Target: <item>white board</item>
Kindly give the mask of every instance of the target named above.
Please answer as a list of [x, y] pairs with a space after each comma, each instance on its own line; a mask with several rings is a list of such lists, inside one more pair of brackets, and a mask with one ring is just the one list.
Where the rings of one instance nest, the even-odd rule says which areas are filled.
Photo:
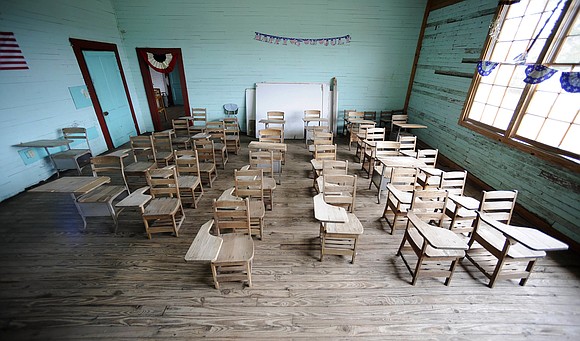
[[258, 121], [267, 118], [267, 111], [283, 111], [285, 114], [286, 125], [285, 123], [284, 139], [304, 139], [304, 124], [302, 120], [303, 116], [305, 110], [321, 110], [323, 117], [330, 119], [330, 104], [329, 85], [321, 83], [256, 83], [256, 101], [255, 105], [256, 125], [256, 137], [258, 137], [260, 129], [264, 129], [264, 125]]

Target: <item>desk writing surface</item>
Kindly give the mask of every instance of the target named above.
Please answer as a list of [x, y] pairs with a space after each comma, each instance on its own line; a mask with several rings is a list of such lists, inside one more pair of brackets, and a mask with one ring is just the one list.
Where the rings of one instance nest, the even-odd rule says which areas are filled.
[[452, 201], [456, 204], [467, 209], [472, 210], [477, 210], [479, 207], [480, 203], [481, 202], [476, 199], [469, 197], [465, 196], [461, 196], [453, 194], [448, 195], [448, 199]]
[[401, 129], [425, 129], [428, 127], [425, 125], [410, 123], [393, 123], [393, 125], [400, 128]]
[[328, 222], [343, 223], [348, 222], [348, 216], [346, 211], [344, 208], [335, 206], [328, 204], [324, 201], [324, 197], [322, 193], [321, 193], [313, 197], [315, 218], [322, 222]]
[[212, 219], [201, 226], [195, 238], [189, 248], [184, 258], [187, 261], [213, 261], [217, 259], [223, 243], [223, 239], [220, 237], [211, 235], [209, 232], [215, 221]]
[[286, 120], [268, 119], [263, 119], [259, 120], [259, 123], [272, 124], [285, 124], [286, 122]]
[[489, 225], [518, 242], [531, 249], [537, 251], [551, 251], [564, 250], [568, 249], [568, 245], [540, 231], [533, 228], [509, 225], [490, 218], [484, 214], [480, 213], [480, 218]]
[[54, 147], [65, 146], [71, 143], [72, 142], [71, 140], [61, 139], [41, 139], [43, 140], [38, 140], [27, 142], [17, 144], [14, 146], [23, 147], [37, 147], [50, 148]]
[[386, 167], [426, 167], [426, 164], [422, 161], [415, 158], [410, 157], [406, 156], [393, 156], [389, 157], [379, 157], [378, 160]]
[[262, 149], [276, 151], [282, 151], [286, 152], [287, 150], [287, 145], [284, 143], [262, 142], [258, 141], [251, 141], [248, 146], [248, 148], [253, 149]]
[[80, 176], [78, 177], [63, 177], [32, 189], [28, 192], [44, 192], [67, 193], [84, 194], [106, 183], [110, 183], [110, 178], [105, 176], [97, 177]]

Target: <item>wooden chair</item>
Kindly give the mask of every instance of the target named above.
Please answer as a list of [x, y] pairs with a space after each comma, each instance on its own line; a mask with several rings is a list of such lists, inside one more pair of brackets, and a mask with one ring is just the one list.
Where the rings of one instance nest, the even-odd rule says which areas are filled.
[[351, 126], [349, 130], [349, 152], [351, 149], [352, 142], [357, 143], [360, 135], [366, 135], [366, 133], [367, 129], [371, 129], [375, 127], [375, 126], [376, 125], [372, 124], [351, 123]]
[[315, 145], [314, 155], [314, 159], [319, 160], [336, 160], [337, 145], [335, 144], [333, 145]]
[[364, 111], [363, 118], [363, 119], [372, 121], [376, 121], [376, 115], [377, 115], [376, 111]]
[[[304, 131], [305, 145], [307, 149], [309, 144], [309, 143], [313, 138], [313, 133], [316, 128], [314, 127], [318, 126], [322, 126], [322, 121], [318, 121], [316, 126], [312, 126], [308, 124], [310, 123], [305, 121], [304, 124]], [[305, 119], [310, 118], [322, 118], [322, 112], [319, 110], [304, 110], [304, 116], [303, 116]]]
[[[213, 205], [214, 219], [218, 236], [223, 240], [222, 244], [217, 255], [210, 262], [215, 288], [220, 289], [220, 283], [227, 281], [238, 281], [247, 282], [248, 286], [252, 287], [252, 263], [254, 255], [254, 243], [251, 236], [250, 219], [249, 200], [216, 201], [214, 198]], [[207, 230], [208, 235], [212, 225], [203, 227], [198, 234]], [[221, 234], [223, 230], [232, 230], [234, 233]]]
[[345, 111], [345, 117], [346, 129], [349, 135], [352, 134], [352, 128], [357, 125], [357, 123], [353, 123], [350, 121], [355, 120], [362, 120], [364, 117], [364, 112], [361, 112], [354, 110], [350, 111]]
[[92, 154], [86, 129], [81, 127], [72, 127], [68, 128], [62, 128], [62, 131], [64, 139], [73, 141], [83, 141], [86, 145], [87, 149], [81, 148], [76, 148], [72, 149], [68, 144], [66, 150], [52, 154], [51, 157], [55, 165], [57, 172], [57, 177], [59, 174], [59, 170], [77, 169], [78, 175], [82, 175], [82, 168], [83, 168], [90, 163], [90, 158]]
[[[396, 156], [400, 156], [400, 143], [393, 141], [375, 141], [375, 147], [365, 149], [362, 161], [362, 170], [366, 172], [371, 181], [368, 185], [370, 190], [374, 182], [378, 189], [379, 186], [383, 169], [378, 159], [383, 157]], [[385, 169], [387, 176], [390, 176], [391, 169]]]
[[[445, 286], [449, 285], [456, 266], [460, 259], [464, 257], [468, 246], [458, 235], [446, 229], [439, 227], [430, 225], [417, 215], [412, 207], [412, 211], [407, 214], [408, 222], [402, 242], [396, 254], [400, 256], [413, 277], [411, 284], [415, 285], [417, 278], [421, 276], [440, 277], [445, 276]], [[413, 251], [417, 258], [417, 264], [413, 270], [404, 255], [406, 251]], [[427, 204], [439, 204], [444, 201], [430, 200]], [[448, 268], [443, 266], [442, 262], [451, 262]], [[409, 246], [405, 246], [408, 242]]]
[[190, 202], [193, 208], [197, 208], [199, 202], [204, 193], [202, 184], [197, 150], [174, 150], [174, 157], [177, 169], [178, 181], [178, 185], [182, 202]]
[[104, 185], [100, 186], [93, 190], [76, 198], [76, 205], [83, 220], [84, 228], [87, 226], [86, 217], [103, 216], [110, 215], [114, 223], [114, 232], [116, 232], [118, 227], [118, 216], [122, 209], [116, 210], [113, 204], [128, 196], [130, 192], [124, 173], [124, 166], [121, 158], [114, 156], [97, 156], [91, 158], [91, 167], [93, 176], [107, 176], [111, 178], [111, 181], [119, 184]]
[[413, 155], [411, 156], [416, 156], [415, 150], [416, 148], [416, 140], [417, 140], [416, 136], [410, 135], [400, 135], [397, 137], [397, 141], [400, 142], [400, 149], [399, 149], [402, 154]]
[[227, 153], [232, 152], [237, 155], [241, 149], [240, 138], [240, 132], [239, 125], [236, 118], [232, 118], [223, 120], [224, 124], [224, 139], [226, 146]]
[[218, 174], [217, 171], [215, 153], [215, 149], [212, 141], [205, 139], [194, 140], [194, 147], [198, 155], [198, 159], [200, 174], [202, 181], [205, 180], [209, 187], [212, 188], [213, 182], [217, 177]]
[[243, 198], [256, 199], [256, 200], [249, 200], [250, 219], [251, 233], [257, 235], [259, 239], [263, 239], [263, 234], [265, 210], [263, 175], [263, 171], [260, 169], [248, 169], [246, 170], [234, 170], [235, 186], [235, 196]]
[[206, 108], [191, 108], [191, 127], [190, 129], [192, 134], [203, 132], [205, 131], [207, 124], [207, 112]]
[[392, 116], [395, 115], [400, 115], [404, 114], [404, 110], [391, 110], [387, 111], [381, 111], [380, 116], [379, 122], [379, 126], [387, 128], [386, 129], [386, 136], [389, 137], [391, 132], [392, 126]]
[[472, 198], [463, 196], [451, 195], [449, 207], [446, 211], [447, 216], [451, 218], [449, 229], [456, 233], [470, 233], [473, 229], [473, 224], [477, 216], [476, 211], [485, 213], [495, 220], [509, 224], [511, 219], [518, 192], [517, 190], [507, 191], [499, 190], [501, 191], [483, 191], [482, 199], [480, 202]]
[[349, 124], [348, 120], [350, 117], [350, 113], [355, 112], [357, 112], [356, 109], [345, 109], [343, 115], [343, 126], [342, 135], [346, 135], [347, 129]]
[[265, 123], [265, 128], [267, 129], [271, 127], [271, 125], [275, 125], [274, 129], [275, 128], [280, 128], [282, 132], [282, 139], [284, 135], [285, 123], [285, 113], [282, 111], [269, 111], [265, 114], [267, 114], [267, 120], [271, 122], [269, 122]]
[[407, 123], [408, 118], [408, 114], [393, 114], [391, 117], [391, 124], [389, 133], [391, 138], [392, 138], [394, 134], [396, 138], [399, 134], [399, 129], [395, 128], [395, 124], [400, 123]]
[[413, 191], [415, 190], [417, 171], [415, 168], [393, 168], [390, 177], [390, 183], [386, 185], [387, 193], [387, 198], [382, 217], [384, 218], [391, 229], [391, 234], [394, 234], [396, 228], [398, 223], [406, 224], [406, 217], [412, 203]]
[[[250, 151], [249, 154], [250, 164], [248, 168], [251, 169], [261, 169], [263, 172], [263, 179], [264, 197], [266, 205], [266, 209], [271, 210], [273, 209], [273, 197], [274, 191], [277, 187], [277, 183], [274, 177], [275, 168], [274, 167], [274, 160], [273, 151]], [[277, 174], [281, 174], [280, 172]]]
[[[283, 130], [279, 128], [270, 128], [266, 129], [259, 130], [259, 141], [261, 142], [280, 143], [284, 143]], [[280, 160], [284, 165], [285, 161], [285, 152], [275, 152], [274, 155], [275, 159]]]
[[325, 202], [322, 193], [317, 195], [313, 198], [314, 204], [315, 217], [320, 223], [320, 236], [321, 250], [320, 261], [323, 261], [324, 255], [327, 254], [351, 256], [351, 263], [354, 263], [357, 249], [358, 239], [364, 230], [362, 225], [356, 216], [352, 213], [346, 213], [344, 208], [331, 205]]
[[145, 173], [148, 171], [157, 167], [157, 163], [154, 145], [152, 136], [143, 136], [134, 136], [130, 137], [130, 144], [134, 162], [128, 165], [124, 169], [125, 175], [131, 190], [137, 188], [143, 187], [145, 184]]
[[151, 233], [169, 232], [173, 232], [178, 238], [180, 229], [185, 218], [185, 213], [181, 202], [176, 170], [174, 166], [158, 169], [153, 169], [146, 172], [147, 182], [150, 188], [150, 193], [153, 198], [145, 208], [142, 217], [148, 238], [151, 239]]
[[225, 166], [228, 160], [228, 154], [225, 139], [225, 130], [223, 122], [217, 121], [212, 122], [207, 122], [205, 132], [210, 135], [210, 140], [214, 142], [213, 148], [214, 148], [216, 160], [221, 164], [223, 169], [225, 169]]
[[319, 179], [325, 174], [332, 175], [348, 175], [348, 160], [322, 160], [322, 169], [314, 171], [314, 177], [313, 186], [318, 193], [320, 192], [320, 188], [323, 186]]
[[329, 132], [327, 132], [323, 130], [318, 130], [320, 131], [314, 130], [313, 144], [308, 146], [310, 152], [314, 154], [315, 145], [332, 145], [333, 143], [333, 134]]
[[172, 135], [171, 131], [162, 131], [160, 132], [154, 132], [152, 136], [153, 136], [153, 142], [154, 146], [157, 165], [159, 167], [169, 166], [174, 160], [173, 150]]
[[172, 142], [174, 149], [189, 149], [191, 144], [191, 138], [192, 132], [190, 129], [190, 124], [188, 119], [172, 119], [172, 126], [175, 136], [172, 140]]
[[502, 214], [498, 216], [496, 211], [490, 214], [478, 212], [478, 218], [468, 243], [469, 249], [466, 254], [466, 258], [470, 261], [490, 280], [488, 286], [492, 289], [498, 279], [520, 279], [519, 285], [524, 286], [527, 282], [538, 260], [546, 256], [546, 251], [563, 250], [568, 249], [567, 245], [535, 229], [510, 225], [493, 218], [495, 217], [508, 217]]
[[426, 167], [421, 168], [421, 172], [419, 172], [417, 180], [418, 184], [422, 189], [435, 188], [439, 185], [443, 171], [439, 169], [435, 168], [437, 160], [438, 153], [438, 149], [421, 149], [416, 151], [416, 159], [423, 161], [426, 165]]
[[379, 128], [375, 127], [366, 129], [364, 136], [364, 139], [357, 139], [357, 149], [355, 154], [361, 164], [364, 159], [365, 152], [371, 148], [368, 142], [373, 143], [377, 141], [385, 141], [385, 128]]
[[165, 121], [168, 121], [168, 118], [167, 113], [162, 95], [160, 89], [156, 88], [154, 90], [155, 95], [155, 99], [157, 107], [158, 114], [163, 117]]
[[320, 190], [323, 194], [324, 201], [329, 204], [337, 206], [343, 207], [351, 213], [355, 212], [356, 200], [357, 175], [330, 174], [322, 175], [322, 186]]

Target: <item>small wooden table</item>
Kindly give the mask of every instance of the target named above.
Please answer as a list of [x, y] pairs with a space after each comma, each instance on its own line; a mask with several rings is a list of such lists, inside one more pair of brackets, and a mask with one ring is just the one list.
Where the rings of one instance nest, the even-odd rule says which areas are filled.
[[[69, 193], [71, 196], [79, 214], [83, 220], [84, 228], [86, 228], [86, 217], [81, 207], [81, 203], [79, 203], [77, 199], [82, 195], [88, 193], [105, 184], [110, 182], [110, 178], [105, 176], [95, 177], [81, 176], [79, 177], [66, 177], [60, 178], [43, 185], [34, 188], [28, 191], [30, 192]], [[101, 214], [104, 216], [113, 215], [115, 212], [107, 212], [107, 214]]]
[[320, 261], [322, 261], [325, 254], [342, 255], [351, 255], [351, 263], [354, 263], [358, 239], [364, 230], [362, 225], [357, 217], [351, 213], [347, 213], [344, 208], [330, 205], [325, 202], [322, 193], [313, 197], [315, 218], [320, 221], [320, 232], [321, 252]]
[[48, 148], [53, 148], [67, 146], [74, 141], [64, 139], [42, 139], [28, 142], [20, 143], [13, 146], [21, 147], [42, 148], [43, 147], [49, 158], [51, 163], [55, 169], [57, 173], [58, 178], [60, 174], [58, 168]]

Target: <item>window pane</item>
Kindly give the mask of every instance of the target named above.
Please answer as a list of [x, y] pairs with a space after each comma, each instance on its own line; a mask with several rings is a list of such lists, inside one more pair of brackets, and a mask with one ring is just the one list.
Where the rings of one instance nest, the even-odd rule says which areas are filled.
[[[561, 93], [558, 97], [548, 116], [553, 119], [559, 120], [567, 122], [573, 122], [578, 114], [580, 107], [580, 98], [578, 98], [579, 94], [565, 93]], [[580, 145], [580, 136], [578, 142]]]
[[518, 89], [523, 89], [526, 83], [522, 82], [526, 78], [525, 71], [526, 66], [520, 65], [516, 66], [509, 86]]
[[540, 14], [535, 14], [531, 15], [526, 15], [523, 19], [521, 24], [519, 27], [514, 40], [528, 40], [534, 37], [534, 33], [539, 22]]
[[516, 107], [520, 98], [522, 90], [520, 89], [508, 88], [505, 95], [504, 99], [501, 104], [502, 108], [508, 109], [513, 111]]
[[573, 124], [570, 128], [570, 129], [561, 145], [560, 148], [577, 154], [580, 154], [580, 145], [578, 136], [580, 135], [580, 125], [576, 124]]
[[490, 93], [487, 103], [488, 104], [499, 107], [503, 99], [506, 88], [501, 86], [493, 86]]
[[572, 36], [565, 39], [563, 44], [556, 59], [556, 63], [580, 63], [580, 35], [576, 36]]
[[485, 107], [485, 104], [478, 102], [474, 102], [471, 107], [471, 109], [469, 113], [468, 118], [478, 121], [482, 120], [481, 119], [482, 114]]
[[486, 84], [480, 84], [478, 88], [474, 99], [475, 101], [484, 103], [487, 102], [488, 97], [491, 90], [491, 86]]
[[533, 96], [527, 108], [527, 112], [537, 116], [546, 117], [550, 111], [557, 97], [557, 93], [549, 93], [540, 91], [536, 91]]
[[564, 136], [569, 126], [569, 124], [562, 122], [548, 119], [545, 122], [538, 136], [537, 141], [554, 147], [558, 147]]
[[514, 70], [515, 70], [515, 66], [511, 65], [502, 65], [497, 71], [497, 73], [496, 78], [494, 83], [498, 85], [508, 86]]
[[514, 38], [521, 21], [522, 17], [516, 17], [518, 18], [507, 19], [502, 25], [500, 34], [498, 38], [499, 41], [509, 41], [511, 42]]
[[535, 140], [542, 126], [544, 119], [540, 117], [529, 115], [525, 115], [522, 120], [517, 131], [517, 135], [531, 139], [531, 140]]
[[511, 44], [511, 41], [507, 42], [502, 42], [496, 43], [492, 54], [490, 59], [493, 61], [502, 62], [502, 61], [506, 61], [510, 48]]
[[482, 114], [481, 121], [483, 123], [488, 125], [493, 126], [498, 109], [499, 108], [494, 106], [488, 105], [486, 105]]
[[498, 128], [503, 130], [507, 129], [508, 126], [511, 120], [513, 115], [513, 111], [501, 108], [500, 110], [499, 108], [498, 114], [494, 123], [494, 126]]

